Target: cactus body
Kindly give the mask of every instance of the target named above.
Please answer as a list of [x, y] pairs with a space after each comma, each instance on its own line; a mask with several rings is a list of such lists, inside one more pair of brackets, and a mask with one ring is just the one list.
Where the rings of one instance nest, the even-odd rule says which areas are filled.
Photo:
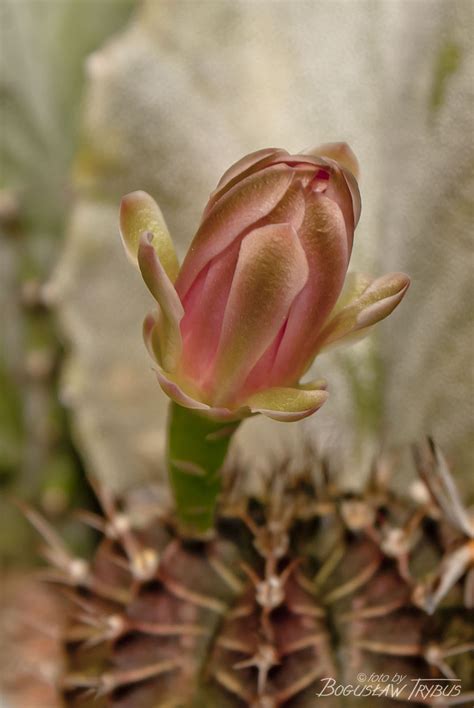
[[[67, 587], [70, 611], [64, 643], [70, 668], [60, 684], [66, 706], [112, 706], [116, 708], [261, 708], [335, 706], [455, 705], [472, 703], [470, 653], [474, 647], [468, 612], [474, 601], [472, 520], [462, 505], [440, 452], [433, 446], [417, 454], [421, 476], [405, 499], [390, 491], [379, 466], [359, 497], [340, 494], [332, 485], [305, 474], [290, 481], [281, 470], [269, 481], [264, 498], [249, 500], [239, 494], [235, 483], [228, 483], [221, 500], [219, 518], [213, 539], [194, 541], [180, 539], [174, 529], [172, 516], [160, 515], [137, 526], [109, 495], [99, 492], [105, 516], [83, 515], [104, 537], [91, 564], [70, 557], [58, 539], [50, 533], [48, 556], [56, 567], [50, 578]], [[461, 686], [460, 695], [436, 699], [410, 695], [416, 678], [436, 679], [446, 687]], [[359, 695], [330, 695], [331, 687], [358, 686]], [[377, 676], [405, 675], [397, 693], [391, 681]], [[30, 511], [30, 519], [40, 527], [39, 518]], [[369, 694], [378, 682], [380, 694]]]

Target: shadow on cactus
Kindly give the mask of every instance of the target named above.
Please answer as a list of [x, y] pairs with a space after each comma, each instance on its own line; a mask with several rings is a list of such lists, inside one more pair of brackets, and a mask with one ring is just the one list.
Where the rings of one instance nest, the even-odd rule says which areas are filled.
[[[103, 539], [92, 562], [72, 557], [57, 534], [32, 510], [26, 512], [46, 541], [45, 555], [54, 568], [46, 572], [47, 578], [63, 588], [69, 606], [63, 644], [68, 656], [68, 671], [59, 682], [66, 705], [123, 708], [204, 708], [342, 706], [460, 705], [473, 703], [471, 655], [474, 639], [467, 611], [474, 606], [473, 521], [462, 504], [441, 452], [431, 443], [415, 450], [420, 479], [413, 481], [406, 496], [395, 495], [389, 482], [396, 469], [380, 458], [362, 494], [348, 497], [339, 491], [322, 464], [310, 459], [306, 470], [290, 479], [284, 468], [275, 471], [261, 499], [247, 499], [242, 492], [240, 473], [228, 474], [221, 497], [214, 538], [206, 541], [185, 541], [175, 533], [173, 511], [153, 504], [144, 496], [142, 508], [112, 498], [106, 489], [96, 489], [104, 515], [82, 514], [83, 520], [102, 532]], [[342, 695], [343, 687], [353, 686], [353, 694]]]
[[144, 341], [157, 366], [156, 374], [162, 390], [172, 399], [169, 432], [169, 470], [182, 532], [194, 537], [212, 528], [215, 503], [219, 489], [220, 470], [232, 435], [241, 419], [259, 413], [281, 421], [295, 421], [313, 414], [327, 399], [325, 380], [300, 382], [318, 353], [330, 346], [358, 338], [397, 307], [409, 285], [408, 276], [396, 272], [377, 279], [347, 272], [355, 230], [360, 214], [360, 197], [356, 179], [358, 171], [357, 159], [345, 143], [326, 144], [305, 153], [292, 156], [282, 149], [263, 149], [241, 159], [227, 170], [209, 199], [196, 234], [181, 268], [159, 207], [147, 193], [133, 192], [122, 199], [120, 226], [126, 252], [139, 269], [158, 307], [144, 320]]

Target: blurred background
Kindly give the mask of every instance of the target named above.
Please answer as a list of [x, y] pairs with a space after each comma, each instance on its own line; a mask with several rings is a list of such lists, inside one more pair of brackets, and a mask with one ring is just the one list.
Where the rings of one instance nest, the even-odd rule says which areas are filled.
[[358, 483], [368, 472], [373, 457], [382, 447], [397, 456], [401, 480], [409, 474], [409, 445], [429, 433], [442, 445], [466, 494], [472, 493], [473, 353], [472, 167], [473, 163], [473, 9], [471, 0], [23, 0], [0, 1], [1, 50], [0, 197], [0, 306], [2, 314], [0, 365], [0, 550], [4, 567], [33, 562], [35, 539], [11, 502], [14, 496], [31, 501], [49, 515], [77, 548], [87, 547], [88, 539], [69, 527], [70, 508], [92, 503], [83, 472], [91, 473], [118, 489], [161, 478], [166, 402], [154, 380], [141, 338], [141, 322], [150, 302], [138, 275], [127, 263], [118, 237], [117, 212], [121, 195], [138, 188], [148, 191], [158, 200], [182, 256], [191, 239], [208, 195], [228, 165], [250, 151], [271, 145], [297, 152], [323, 142], [346, 140], [361, 161], [362, 218], [356, 236], [352, 268], [378, 274], [397, 269], [411, 274], [412, 286], [399, 310], [364, 343], [319, 357], [313, 372], [328, 379], [332, 398], [316, 416], [299, 424], [285, 425], [252, 418], [241, 427], [232, 454], [258, 479], [275, 460], [289, 458], [296, 467], [310, 448], [315, 448], [350, 486]]

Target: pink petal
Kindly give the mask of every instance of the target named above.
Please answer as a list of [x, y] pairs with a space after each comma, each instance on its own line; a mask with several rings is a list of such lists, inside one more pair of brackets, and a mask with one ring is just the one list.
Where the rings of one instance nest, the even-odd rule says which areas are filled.
[[337, 163], [327, 160], [333, 164], [333, 169], [328, 188], [325, 193], [327, 197], [332, 199], [338, 204], [344, 217], [348, 238], [349, 247], [352, 251], [353, 234], [359, 220], [361, 211], [361, 200], [357, 182], [351, 173], [343, 168], [339, 167]]
[[286, 192], [293, 178], [293, 173], [288, 167], [279, 165], [251, 175], [240, 182], [225, 194], [201, 225], [191, 245], [176, 282], [176, 288], [182, 300], [198, 275], [209, 262], [226, 248], [248, 228], [271, 212]]
[[305, 152], [306, 154], [317, 157], [327, 157], [337, 162], [351, 172], [357, 180], [359, 173], [359, 164], [356, 156], [348, 144], [344, 142], [336, 142], [334, 143], [327, 143], [320, 145]]
[[[352, 238], [353, 232], [360, 218], [361, 208], [361, 199], [357, 181], [352, 173], [345, 166], [340, 164], [329, 156], [324, 156], [308, 154], [294, 155], [287, 157], [277, 157], [273, 159], [274, 164], [284, 163], [292, 166], [297, 170], [312, 166], [322, 171], [327, 169], [330, 174], [329, 187], [331, 188], [326, 195], [334, 199], [340, 207], [345, 219], [348, 232], [351, 236], [350, 244], [352, 249]], [[312, 191], [320, 191], [316, 188]]]
[[224, 314], [239, 254], [240, 244], [237, 240], [210, 262], [209, 266], [203, 270], [188, 292], [184, 302], [185, 313], [181, 323], [181, 331], [183, 339], [182, 369], [184, 374], [197, 383], [203, 379], [215, 355], [219, 341]]
[[344, 168], [342, 168], [341, 172], [351, 196], [352, 203], [353, 217], [354, 229], [356, 228], [360, 219], [361, 211], [361, 198], [357, 180], [352, 173]]
[[305, 212], [305, 200], [303, 186], [300, 180], [295, 179], [284, 196], [270, 213], [266, 216], [262, 225], [283, 223], [290, 224], [297, 232], [303, 223]]
[[276, 156], [273, 160], [273, 164], [282, 164], [282, 163], [293, 166], [302, 165], [307, 165], [322, 168], [329, 163], [321, 156], [316, 156], [300, 153], [302, 154]]
[[332, 165], [333, 161], [337, 163], [351, 197], [352, 202], [353, 220], [353, 228], [356, 227], [360, 217], [361, 207], [361, 201], [357, 181], [359, 173], [359, 166], [358, 161], [353, 151], [347, 143], [342, 142], [340, 143], [326, 143], [306, 151], [308, 155], [312, 156], [317, 161], [325, 157]]
[[221, 336], [211, 381], [217, 400], [229, 400], [241, 389], [250, 371], [277, 335], [287, 316], [292, 303], [305, 284], [308, 276], [308, 266], [304, 252], [294, 228], [287, 224], [273, 224], [256, 229], [246, 236], [243, 241], [225, 313]]
[[[269, 215], [264, 220], [265, 225], [271, 223], [289, 223], [297, 232], [303, 223], [305, 212], [305, 200], [303, 194], [303, 187], [300, 180], [296, 180], [292, 184], [283, 198]], [[286, 320], [276, 337], [254, 367], [247, 378], [243, 390], [245, 396], [264, 387], [269, 385], [272, 370], [275, 360], [286, 326]], [[312, 171], [310, 179], [314, 177], [314, 171]]]
[[272, 373], [272, 381], [276, 384], [291, 384], [299, 378], [308, 365], [319, 330], [333, 308], [336, 302], [343, 285], [348, 263], [349, 254], [346, 228], [342, 214], [337, 204], [323, 195], [316, 195], [307, 203], [305, 220], [299, 232], [300, 240], [305, 252], [309, 267], [309, 276], [307, 284], [297, 297], [291, 308], [286, 329], [276, 358]]
[[265, 388], [271, 387], [271, 380], [272, 372], [275, 361], [287, 324], [286, 319], [273, 341], [249, 373], [242, 388], [242, 396], [245, 398], [250, 395]]
[[275, 157], [289, 154], [284, 150], [273, 148], [265, 148], [247, 155], [232, 165], [222, 176], [216, 188], [211, 194], [203, 216], [205, 218], [218, 200], [232, 187], [239, 181], [253, 173], [273, 163]]

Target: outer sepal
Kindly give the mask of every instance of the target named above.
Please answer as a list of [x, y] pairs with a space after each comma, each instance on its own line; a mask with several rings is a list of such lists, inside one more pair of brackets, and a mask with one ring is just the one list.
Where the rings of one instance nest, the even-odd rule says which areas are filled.
[[[285, 387], [275, 387], [253, 395], [246, 401], [252, 413], [260, 413], [275, 420], [283, 422], [291, 422], [300, 420], [313, 414], [324, 404], [328, 397], [328, 393], [321, 388], [312, 388], [310, 383], [301, 388]], [[316, 382], [315, 386], [320, 386], [322, 382]]]
[[211, 406], [200, 400], [197, 394], [186, 391], [182, 383], [173, 375], [158, 368], [155, 372], [160, 386], [165, 394], [173, 401], [182, 407], [190, 409], [214, 421], [237, 421], [242, 419], [251, 415], [251, 411], [246, 405], [233, 410], [225, 407]]
[[177, 366], [182, 350], [182, 341], [180, 327], [180, 322], [184, 314], [184, 310], [178, 295], [162, 264], [153, 246], [153, 235], [148, 232], [144, 232], [140, 239], [138, 251], [138, 264], [144, 280], [151, 293], [159, 305], [160, 309], [159, 323], [157, 323], [160, 343], [160, 359], [167, 370], [174, 371]]
[[126, 195], [122, 199], [120, 209], [120, 232], [125, 250], [128, 257], [133, 264], [137, 265], [138, 252], [142, 233], [148, 232], [153, 234], [151, 243], [166, 273], [172, 282], [176, 279], [179, 268], [178, 259], [163, 215], [158, 205], [150, 195], [143, 191], [136, 191]]
[[342, 294], [343, 306], [337, 304], [334, 311], [318, 337], [315, 354], [322, 349], [334, 344], [340, 344], [350, 340], [357, 334], [366, 334], [369, 328], [389, 315], [401, 301], [409, 287], [410, 281], [409, 277], [402, 273], [392, 273], [371, 281], [363, 276], [353, 277], [351, 281], [352, 293], [345, 289]]

